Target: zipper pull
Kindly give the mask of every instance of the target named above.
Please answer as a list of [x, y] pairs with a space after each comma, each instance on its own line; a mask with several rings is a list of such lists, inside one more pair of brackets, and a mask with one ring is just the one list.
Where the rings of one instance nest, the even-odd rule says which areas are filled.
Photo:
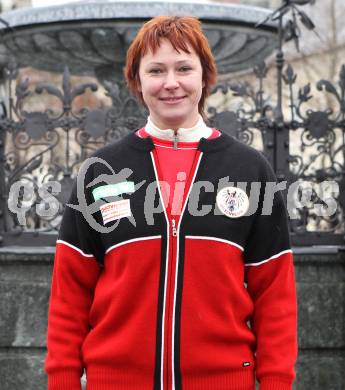
[[177, 236], [177, 232], [175, 219], [172, 219], [172, 234], [175, 238]]
[[177, 130], [174, 131], [173, 142], [173, 149], [176, 150], [177, 150], [178, 141], [178, 137]]

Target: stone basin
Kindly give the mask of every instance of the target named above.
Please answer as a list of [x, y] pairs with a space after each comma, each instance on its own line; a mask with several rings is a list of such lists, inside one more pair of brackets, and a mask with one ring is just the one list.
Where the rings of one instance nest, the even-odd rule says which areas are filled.
[[32, 8], [23, 8], [0, 15], [11, 27], [0, 26], [2, 41], [0, 45], [0, 66], [4, 66], [12, 56], [20, 67], [30, 66], [35, 69], [61, 73], [67, 64], [73, 75], [95, 75], [99, 81], [106, 80], [121, 81], [126, 51], [143, 22], [156, 15], [192, 15], [200, 18], [216, 59], [219, 75], [223, 75], [248, 69], [268, 56], [275, 49], [277, 42], [277, 27], [275, 23], [268, 22], [255, 29], [255, 24], [263, 20], [271, 11], [257, 7], [209, 2], [149, 1], [84, 1], [55, 6]]

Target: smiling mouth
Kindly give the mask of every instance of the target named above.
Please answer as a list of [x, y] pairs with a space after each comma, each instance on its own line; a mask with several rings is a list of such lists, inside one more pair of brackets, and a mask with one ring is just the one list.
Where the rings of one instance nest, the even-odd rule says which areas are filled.
[[173, 97], [161, 98], [159, 99], [165, 102], [173, 102], [181, 100], [187, 96], [181, 96], [179, 97]]

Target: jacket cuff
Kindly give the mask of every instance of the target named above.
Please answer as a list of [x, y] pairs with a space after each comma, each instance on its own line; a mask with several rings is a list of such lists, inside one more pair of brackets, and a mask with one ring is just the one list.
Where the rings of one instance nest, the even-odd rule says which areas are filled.
[[54, 372], [48, 374], [48, 390], [82, 390], [81, 385], [80, 370], [63, 370], [65, 371]]
[[292, 390], [292, 382], [283, 377], [273, 376], [271, 377], [263, 377], [260, 381], [260, 385], [259, 390]]

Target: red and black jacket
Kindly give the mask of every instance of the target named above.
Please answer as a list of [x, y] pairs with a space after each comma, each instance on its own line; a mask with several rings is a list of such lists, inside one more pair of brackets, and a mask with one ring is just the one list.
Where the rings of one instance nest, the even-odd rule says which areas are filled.
[[[291, 390], [295, 375], [294, 368], [297, 352], [296, 329], [296, 297], [293, 264], [287, 224], [287, 216], [281, 192], [275, 193], [271, 215], [262, 214], [265, 184], [276, 180], [267, 161], [259, 152], [222, 133], [218, 138], [200, 140], [190, 178], [189, 189], [181, 216], [175, 226], [162, 203], [159, 185], [159, 168], [154, 158], [152, 138], [139, 138], [134, 133], [97, 151], [93, 157], [100, 159], [87, 170], [83, 189], [88, 204], [95, 205], [93, 217], [98, 224], [103, 225], [102, 217], [92, 196], [93, 187], [108, 183], [107, 178], [122, 171], [130, 174], [127, 179], [138, 186], [134, 192], [121, 194], [121, 199], [129, 199], [132, 218], [123, 218], [106, 225], [117, 225], [112, 231], [100, 233], [93, 229], [80, 212], [71, 207], [66, 207], [57, 244], [49, 311], [46, 367], [49, 390], [80, 390], [80, 377], [86, 368], [88, 390], [138, 389], [149, 390], [253, 390], [256, 376], [262, 390]], [[238, 218], [230, 218], [222, 214], [216, 206], [216, 196], [221, 187], [235, 185], [248, 182], [247, 191], [250, 200], [250, 183], [262, 182], [257, 212]], [[77, 187], [75, 183], [69, 204], [78, 204]], [[195, 216], [195, 198], [199, 212], [205, 204], [211, 212]], [[155, 211], [149, 210], [148, 200]]]

